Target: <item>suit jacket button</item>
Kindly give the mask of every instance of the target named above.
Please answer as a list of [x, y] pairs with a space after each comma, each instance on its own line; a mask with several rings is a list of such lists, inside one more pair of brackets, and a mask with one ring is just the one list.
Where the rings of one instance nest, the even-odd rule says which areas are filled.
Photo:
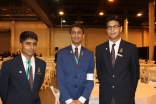
[[77, 79], [77, 75], [75, 78]]
[[116, 75], [111, 76], [114, 78], [115, 76]]
[[115, 86], [112, 86], [112, 88], [115, 88]]
[[77, 88], [77, 85], [74, 86]]

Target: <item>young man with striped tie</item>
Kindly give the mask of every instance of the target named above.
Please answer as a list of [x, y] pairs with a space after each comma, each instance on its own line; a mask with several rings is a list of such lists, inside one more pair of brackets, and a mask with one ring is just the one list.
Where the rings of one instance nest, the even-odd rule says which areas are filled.
[[41, 104], [39, 96], [39, 93], [38, 95], [41, 86], [44, 79], [45, 73], [46, 63], [42, 60], [39, 59], [33, 56], [36, 51], [37, 43], [38, 39], [37, 35], [33, 32], [29, 31], [25, 31], [20, 34], [20, 42], [21, 54], [10, 60], [3, 62], [1, 71], [0, 82], [0, 93], [3, 104]]
[[94, 64], [94, 57], [93, 52], [92, 52], [85, 48], [81, 45], [82, 40], [84, 37], [84, 29], [81, 25], [75, 24], [73, 25], [72, 25], [69, 31], [69, 37], [70, 37], [72, 42], [71, 43], [70, 45], [58, 51], [57, 58], [57, 79], [58, 85], [60, 92], [60, 104], [88, 104], [89, 100], [89, 97], [92, 90], [94, 84], [93, 82]]
[[121, 39], [121, 33], [123, 28], [122, 25], [122, 20], [119, 16], [115, 15], [111, 15], [113, 16], [108, 16], [106, 19], [106, 31], [109, 38], [109, 40], [101, 44], [96, 47], [96, 66], [98, 78], [100, 84], [99, 91], [99, 104], [135, 104], [134, 98], [137, 85], [139, 78], [139, 60], [136, 45], [133, 44], [128, 42]]

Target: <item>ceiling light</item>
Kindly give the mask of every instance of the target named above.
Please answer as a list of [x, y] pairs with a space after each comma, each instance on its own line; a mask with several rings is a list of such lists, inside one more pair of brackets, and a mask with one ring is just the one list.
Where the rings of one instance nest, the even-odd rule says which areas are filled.
[[137, 16], [141, 16], [142, 14], [143, 13], [138, 13]]
[[67, 21], [63, 20], [61, 21], [65, 23]]
[[108, 0], [112, 2], [113, 1], [115, 0]]
[[105, 13], [101, 12], [100, 11], [99, 15], [103, 15]]
[[65, 14], [61, 11], [58, 13], [61, 15]]

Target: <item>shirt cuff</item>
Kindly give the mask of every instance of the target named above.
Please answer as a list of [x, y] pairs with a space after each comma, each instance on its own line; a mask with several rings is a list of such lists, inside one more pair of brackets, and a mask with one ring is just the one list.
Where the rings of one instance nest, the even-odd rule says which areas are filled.
[[69, 99], [65, 101], [67, 103], [65, 104], [70, 104], [73, 100], [74, 99]]
[[77, 99], [82, 103], [84, 104], [86, 100], [87, 99], [82, 96], [79, 97], [81, 98]]
[[91, 73], [87, 73], [87, 78], [85, 79], [90, 80], [94, 80], [94, 74]]

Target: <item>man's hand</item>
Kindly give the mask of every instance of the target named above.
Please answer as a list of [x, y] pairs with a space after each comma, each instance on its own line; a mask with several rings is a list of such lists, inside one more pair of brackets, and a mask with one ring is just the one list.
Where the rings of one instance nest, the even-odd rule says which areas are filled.
[[76, 100], [74, 100], [69, 104], [76, 104]]
[[78, 100], [74, 100], [69, 104], [84, 104]]
[[75, 100], [76, 104], [84, 104], [78, 100]]

